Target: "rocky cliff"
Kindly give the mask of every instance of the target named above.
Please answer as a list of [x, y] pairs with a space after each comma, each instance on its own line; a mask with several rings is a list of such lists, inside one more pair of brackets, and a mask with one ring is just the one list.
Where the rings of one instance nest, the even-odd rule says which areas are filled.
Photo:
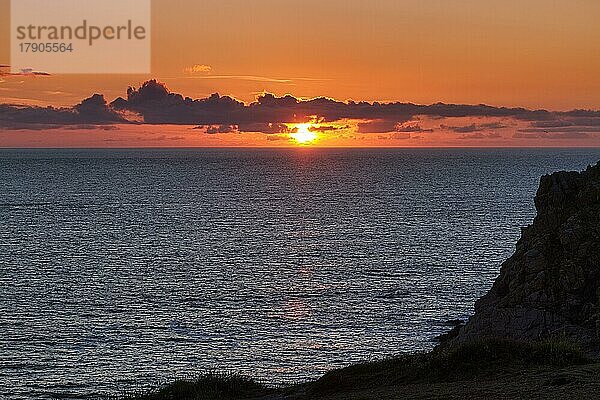
[[447, 342], [454, 343], [485, 336], [492, 336], [519, 339], [535, 339], [555, 335], [566, 335], [580, 342], [587, 348], [597, 350], [600, 346], [598, 339], [600, 332], [600, 163], [582, 172], [559, 172], [542, 177], [535, 199], [537, 214], [532, 224], [523, 229], [514, 254], [502, 264], [500, 274], [490, 291], [476, 302], [474, 314], [465, 325], [455, 329]]

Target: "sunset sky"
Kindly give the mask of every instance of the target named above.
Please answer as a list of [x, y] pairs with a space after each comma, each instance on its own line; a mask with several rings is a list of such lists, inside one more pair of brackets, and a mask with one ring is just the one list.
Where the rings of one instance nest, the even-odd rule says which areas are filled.
[[[111, 120], [84, 117], [64, 123], [63, 119], [46, 121], [14, 113], [12, 108], [0, 109], [0, 147], [288, 146], [299, 144], [332, 146], [600, 146], [600, 112], [567, 112], [574, 109], [599, 110], [600, 102], [600, 2], [593, 0], [448, 1], [410, 0], [394, 1], [330, 0], [326, 1], [258, 0], [155, 0], [152, 4], [152, 73], [148, 75], [73, 75], [27, 76], [0, 73], [0, 103], [14, 105], [71, 107], [98, 92], [109, 103], [120, 96], [126, 99], [128, 86], [139, 88], [145, 81], [156, 79], [166, 91], [201, 100], [216, 92], [249, 105], [266, 92], [278, 98], [290, 94], [297, 103], [292, 108], [277, 101], [278, 113], [253, 120], [254, 111], [240, 108], [237, 117], [210, 119], [182, 116], [176, 104], [172, 112], [180, 118], [157, 118], [147, 103], [105, 106], [126, 119]], [[348, 100], [356, 102], [486, 105], [494, 106], [489, 110], [431, 108], [387, 110], [348, 107]], [[9, 0], [0, 0], [0, 65], [10, 65], [9, 42]], [[340, 102], [330, 114], [301, 101], [322, 97]], [[544, 114], [521, 111], [502, 112], [500, 107], [554, 111]], [[259, 133], [255, 127], [266, 123], [272, 131]], [[293, 137], [300, 131], [312, 133], [300, 141]], [[295, 120], [282, 120], [283, 115], [296, 115]], [[192, 115], [204, 115], [203, 108]], [[248, 132], [243, 127], [254, 124]]]

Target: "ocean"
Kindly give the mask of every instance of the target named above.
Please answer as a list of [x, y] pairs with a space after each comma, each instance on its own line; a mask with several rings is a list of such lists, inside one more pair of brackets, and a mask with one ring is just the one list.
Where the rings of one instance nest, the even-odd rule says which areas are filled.
[[239, 372], [276, 385], [312, 379], [332, 368], [406, 352], [432, 349], [436, 336], [450, 329], [447, 321], [469, 317], [475, 300], [489, 289], [503, 260], [512, 254], [522, 226], [529, 224], [535, 214], [533, 199], [541, 175], [558, 170], [579, 170], [600, 160], [600, 149], [298, 149], [0, 150], [0, 394], [7, 399], [91, 398], [143, 389], [178, 377], [191, 377], [210, 370]]

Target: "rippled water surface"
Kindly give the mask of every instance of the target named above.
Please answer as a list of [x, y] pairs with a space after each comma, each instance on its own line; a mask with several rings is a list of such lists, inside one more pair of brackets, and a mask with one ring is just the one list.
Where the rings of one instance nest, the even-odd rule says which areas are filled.
[[533, 199], [540, 175], [561, 169], [581, 169], [600, 159], [600, 150], [336, 150], [297, 149], [288, 150], [0, 150], [0, 392], [11, 398], [91, 397], [135, 389], [213, 368], [237, 371], [275, 382], [289, 382], [316, 376], [331, 368], [362, 360], [433, 347], [433, 338], [447, 329], [446, 320], [469, 316], [474, 300], [489, 288], [503, 259], [511, 254], [522, 227], [534, 216]]

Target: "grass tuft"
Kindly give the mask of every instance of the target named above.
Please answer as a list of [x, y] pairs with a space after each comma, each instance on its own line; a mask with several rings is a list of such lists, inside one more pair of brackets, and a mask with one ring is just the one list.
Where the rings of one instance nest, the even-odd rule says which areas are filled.
[[268, 394], [271, 390], [252, 379], [235, 374], [221, 373], [209, 373], [203, 375], [196, 379], [192, 380], [179, 380], [143, 394], [136, 394], [123, 397], [121, 400], [219, 400], [228, 400], [249, 398]]

